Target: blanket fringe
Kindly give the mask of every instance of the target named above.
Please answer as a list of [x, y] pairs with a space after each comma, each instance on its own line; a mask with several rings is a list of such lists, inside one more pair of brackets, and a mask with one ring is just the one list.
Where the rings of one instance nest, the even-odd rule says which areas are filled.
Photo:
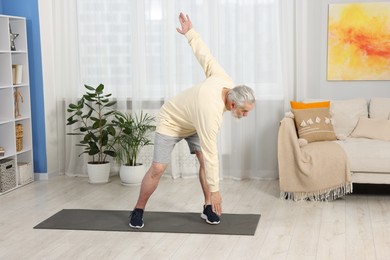
[[296, 201], [330, 201], [335, 200], [341, 197], [350, 193], [352, 193], [352, 184], [350, 181], [349, 183], [343, 184], [339, 186], [315, 192], [287, 192], [281, 191], [280, 196], [281, 199]]

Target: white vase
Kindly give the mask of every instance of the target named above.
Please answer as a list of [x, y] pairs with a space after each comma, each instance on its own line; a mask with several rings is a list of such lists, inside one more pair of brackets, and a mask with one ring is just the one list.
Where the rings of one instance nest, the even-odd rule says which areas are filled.
[[145, 166], [142, 164], [140, 164], [135, 166], [131, 166], [121, 165], [119, 174], [120, 176], [121, 182], [123, 185], [130, 186], [140, 185], [144, 176], [146, 172]]
[[102, 164], [98, 164], [88, 163], [87, 168], [88, 175], [89, 179], [89, 183], [94, 184], [104, 183], [108, 183], [110, 174], [110, 162], [109, 162]]

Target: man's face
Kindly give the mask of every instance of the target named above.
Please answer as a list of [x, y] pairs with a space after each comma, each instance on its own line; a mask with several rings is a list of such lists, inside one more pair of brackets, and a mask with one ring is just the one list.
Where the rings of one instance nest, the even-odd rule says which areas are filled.
[[241, 107], [237, 107], [234, 105], [231, 111], [231, 112], [233, 116], [234, 117], [239, 119], [243, 117], [246, 117], [251, 110], [252, 110], [254, 106], [255, 105], [248, 102], [247, 102]]

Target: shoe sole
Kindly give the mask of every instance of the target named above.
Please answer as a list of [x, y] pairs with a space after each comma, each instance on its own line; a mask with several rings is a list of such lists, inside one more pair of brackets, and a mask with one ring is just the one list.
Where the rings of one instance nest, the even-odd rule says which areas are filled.
[[201, 215], [201, 218], [205, 220], [206, 222], [207, 223], [212, 225], [216, 225], [220, 223], [220, 221], [214, 222], [209, 221], [207, 217], [207, 214], [206, 216], [203, 212]]
[[141, 225], [143, 226], [134, 226], [130, 224], [132, 223], [129, 223], [129, 225], [131, 228], [140, 229], [144, 227], [144, 224]]

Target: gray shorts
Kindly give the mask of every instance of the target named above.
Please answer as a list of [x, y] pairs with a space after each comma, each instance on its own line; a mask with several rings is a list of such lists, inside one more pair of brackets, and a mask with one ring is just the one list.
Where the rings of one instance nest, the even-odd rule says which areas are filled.
[[191, 154], [195, 154], [196, 151], [201, 151], [200, 140], [197, 133], [187, 137], [173, 137], [161, 134], [156, 132], [154, 142], [154, 149], [153, 162], [168, 164], [171, 160], [171, 153], [177, 143], [183, 139], [187, 141]]

